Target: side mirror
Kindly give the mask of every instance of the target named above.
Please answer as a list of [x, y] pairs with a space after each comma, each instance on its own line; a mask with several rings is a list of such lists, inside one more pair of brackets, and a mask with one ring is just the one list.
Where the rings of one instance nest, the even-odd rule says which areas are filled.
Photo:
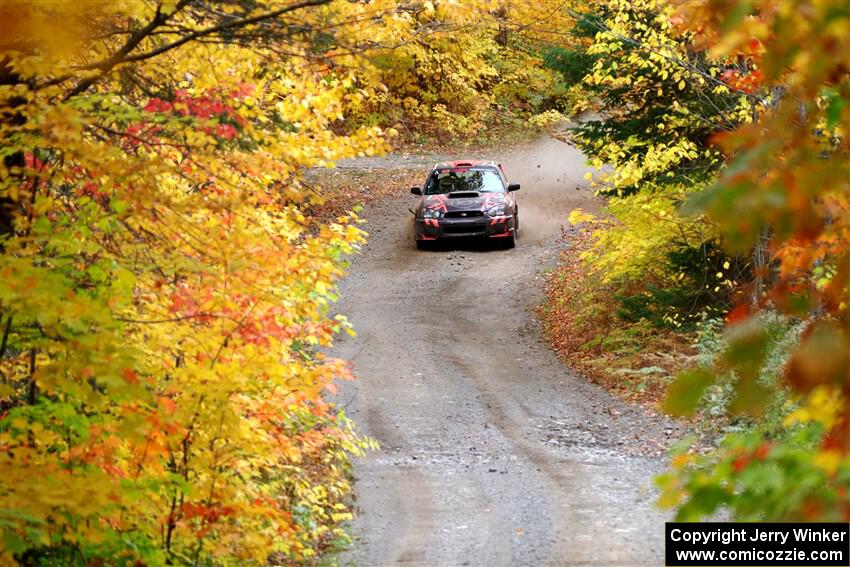
[[520, 190], [520, 184], [509, 184], [506, 191], [511, 192]]
[[421, 195], [422, 193], [422, 189], [419, 187], [412, 187], [410, 190], [411, 193], [415, 195]]

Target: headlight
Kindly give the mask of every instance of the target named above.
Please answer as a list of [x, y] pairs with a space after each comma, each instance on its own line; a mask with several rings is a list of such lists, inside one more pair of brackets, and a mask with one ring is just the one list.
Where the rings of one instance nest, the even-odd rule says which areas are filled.
[[434, 209], [425, 208], [422, 212], [422, 218], [429, 219], [437, 219], [441, 218], [443, 213], [441, 211]]
[[487, 210], [487, 214], [492, 217], [503, 216], [507, 216], [506, 208], [504, 204], [500, 204], [492, 207]]

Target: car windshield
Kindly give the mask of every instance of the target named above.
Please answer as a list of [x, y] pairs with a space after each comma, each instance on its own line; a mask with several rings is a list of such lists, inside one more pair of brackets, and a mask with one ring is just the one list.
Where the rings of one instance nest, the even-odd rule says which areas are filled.
[[459, 192], [504, 192], [505, 188], [499, 175], [495, 171], [487, 169], [445, 169], [435, 171], [429, 179], [425, 189], [425, 194], [445, 194]]

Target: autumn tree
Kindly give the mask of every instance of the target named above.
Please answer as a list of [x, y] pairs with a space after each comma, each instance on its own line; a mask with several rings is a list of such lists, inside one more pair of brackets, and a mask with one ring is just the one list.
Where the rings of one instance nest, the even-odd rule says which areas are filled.
[[671, 23], [673, 8], [663, 2], [651, 0], [636, 2], [615, 1], [595, 3], [575, 13], [574, 46], [553, 52], [548, 63], [572, 78], [579, 76], [597, 111], [574, 128], [572, 138], [598, 170], [592, 180], [599, 193], [608, 196], [607, 217], [594, 233], [595, 247], [584, 258], [604, 283], [618, 287], [619, 316], [632, 323], [647, 320], [662, 327], [689, 328], [704, 315], [718, 314], [728, 306], [736, 281], [748, 275], [749, 257], [731, 257], [722, 251], [715, 226], [704, 217], [689, 218], [678, 213], [678, 208], [691, 195], [709, 184], [723, 166], [725, 154], [712, 144], [713, 137], [751, 119], [753, 108], [765, 104], [765, 94], [758, 88], [744, 90], [723, 80], [731, 65], [694, 44], [692, 34], [677, 34]]
[[[720, 391], [739, 432], [727, 435], [720, 447], [709, 455], [680, 454], [673, 460], [673, 470], [660, 478], [663, 504], [677, 508], [680, 519], [697, 520], [726, 507], [739, 519], [848, 519], [850, 482], [848, 388], [850, 369], [847, 316], [850, 264], [848, 241], [848, 84], [848, 8], [845, 3], [598, 2], [576, 12], [576, 32], [584, 39], [551, 64], [584, 73], [583, 81], [596, 98], [601, 117], [576, 128], [575, 139], [600, 169], [597, 188], [609, 197], [605, 218], [595, 223], [595, 247], [582, 256], [587, 265], [601, 274], [602, 283], [636, 282], [638, 293], [620, 297], [621, 317], [631, 320], [655, 315], [640, 297], [677, 309], [674, 293], [689, 261], [705, 263], [691, 283], [720, 294], [691, 313], [714, 329], [716, 315], [725, 315], [727, 329], [709, 363], [682, 374], [671, 386], [666, 408], [676, 414], [691, 414]], [[573, 220], [586, 221], [588, 216], [576, 212]], [[688, 261], [687, 249], [699, 251]]]
[[479, 140], [493, 134], [516, 133], [525, 128], [525, 119], [547, 111], [559, 111], [569, 114], [575, 99], [557, 73], [543, 65], [543, 55], [553, 41], [571, 26], [570, 2], [547, 0], [535, 4], [496, 0], [472, 0], [458, 3], [425, 2], [406, 6], [405, 11], [414, 20], [418, 32], [400, 44], [371, 50], [367, 57], [384, 88], [376, 90], [349, 118], [350, 124], [395, 126], [406, 140], [432, 139], [440, 143], [450, 140]]
[[674, 471], [661, 479], [666, 503], [677, 506], [680, 518], [700, 518], [725, 505], [739, 518], [793, 520], [850, 520], [850, 402], [850, 242], [848, 238], [850, 167], [847, 139], [850, 123], [850, 7], [845, 3], [813, 3], [729, 2], [683, 4], [677, 20], [684, 29], [699, 30], [695, 37], [717, 57], [741, 63], [745, 71], [727, 74], [726, 80], [743, 88], [762, 83], [770, 88], [774, 103], [758, 109], [753, 120], [717, 138], [718, 145], [731, 159], [714, 184], [691, 199], [685, 210], [708, 215], [718, 226], [730, 251], [745, 251], [762, 245], [767, 258], [756, 278], [755, 301], [742, 301], [728, 314], [727, 347], [714, 366], [686, 373], [674, 386], [668, 406], [688, 412], [716, 377], [731, 371], [736, 376], [734, 411], [760, 416], [772, 396], [762, 379], [769, 333], [757, 312], [769, 307], [801, 321], [805, 329], [784, 368], [782, 387], [790, 396], [784, 427], [778, 431], [759, 428], [750, 433], [729, 436], [717, 452], [702, 458], [685, 455], [676, 458]]
[[[370, 126], [334, 134], [334, 125], [369, 92], [369, 74], [355, 72], [358, 52], [412, 30], [410, 19], [391, 2], [356, 4], [318, 0], [214, 4], [183, 0], [163, 3], [3, 3], [0, 69], [0, 129], [2, 134], [0, 269], [0, 469], [0, 551], [5, 562], [64, 564], [117, 563], [264, 564], [273, 553], [297, 561], [345, 539], [339, 524], [348, 518], [347, 454], [364, 448], [341, 411], [322, 398], [335, 380], [350, 376], [347, 365], [319, 353], [348, 323], [327, 315], [347, 255], [357, 250], [364, 237], [353, 214], [321, 226], [302, 216], [299, 176], [304, 168], [384, 149], [383, 132]], [[396, 23], [371, 29], [361, 23], [376, 20]]]

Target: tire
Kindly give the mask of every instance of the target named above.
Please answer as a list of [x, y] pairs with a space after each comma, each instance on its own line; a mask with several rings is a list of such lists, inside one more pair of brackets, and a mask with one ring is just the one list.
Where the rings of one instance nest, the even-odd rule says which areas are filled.
[[419, 250], [430, 250], [431, 248], [431, 242], [429, 241], [420, 240], [416, 240], [416, 248]]

